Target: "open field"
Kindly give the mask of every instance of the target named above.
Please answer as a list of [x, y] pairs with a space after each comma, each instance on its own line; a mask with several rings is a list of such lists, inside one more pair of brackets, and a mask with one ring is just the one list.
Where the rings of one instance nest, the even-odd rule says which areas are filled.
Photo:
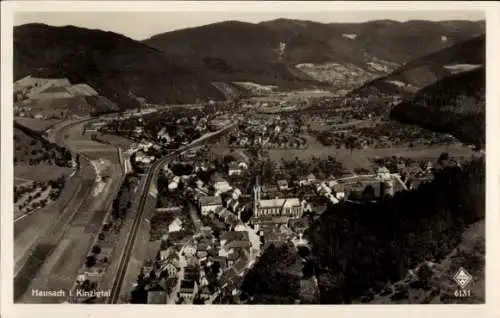
[[[50, 209], [43, 209], [21, 219], [15, 223], [15, 249], [16, 263], [15, 296], [16, 301], [28, 303], [59, 303], [66, 299], [32, 297], [30, 290], [38, 288], [58, 290], [62, 288], [68, 290], [72, 287], [78, 273], [84, 262], [88, 252], [96, 237], [109, 207], [120, 185], [118, 181], [122, 173], [117, 150], [114, 146], [99, 143], [91, 140], [89, 134], [82, 135], [83, 123], [65, 126], [61, 129], [55, 128], [54, 140], [75, 152], [83, 155], [91, 160], [103, 158], [109, 160], [110, 164], [107, 174], [111, 178], [106, 178], [101, 192], [95, 196], [92, 195], [95, 184], [93, 168], [84, 160], [80, 172], [70, 178], [60, 197]], [[26, 179], [34, 179], [44, 177], [51, 179], [54, 174], [61, 172], [57, 169], [37, 169], [27, 166], [23, 166], [15, 172], [20, 181]], [[39, 177], [36, 173], [43, 174]]]
[[72, 173], [73, 169], [68, 167], [63, 167], [53, 166], [45, 164], [39, 164], [34, 166], [24, 165], [14, 165], [14, 172], [15, 180], [22, 180], [45, 181], [54, 180], [61, 176], [67, 176]]
[[335, 97], [334, 93], [328, 91], [316, 90], [296, 90], [298, 91], [285, 92], [273, 93], [269, 95], [263, 96], [251, 97], [250, 100], [253, 101], [291, 101], [308, 99], [312, 98], [329, 97]]
[[[22, 250], [21, 238], [16, 239], [15, 244], [16, 264], [19, 260], [19, 265], [16, 269], [16, 273], [14, 281], [14, 297], [15, 301], [25, 302], [23, 295], [29, 297], [32, 288], [40, 288], [38, 289], [48, 288], [47, 283], [47, 276], [40, 272], [43, 266], [46, 266], [50, 261], [52, 253], [58, 246], [61, 240], [64, 235], [67, 224], [79, 210], [84, 203], [91, 188], [91, 183], [87, 181], [82, 183], [79, 191], [64, 210], [52, 218], [52, 222], [44, 229], [37, 230], [30, 228], [33, 234], [29, 238], [34, 237], [34, 240]], [[21, 233], [25, 239], [27, 230]], [[21, 263], [24, 257], [28, 257], [25, 262]], [[41, 214], [37, 213], [33, 216], [41, 217]], [[26, 220], [22, 218], [21, 222]], [[41, 278], [36, 280], [39, 276]]]
[[[105, 217], [107, 210], [110, 206], [115, 193], [119, 187], [119, 176], [113, 171], [115, 178], [109, 179], [102, 192], [96, 197], [92, 197], [83, 202], [67, 227], [59, 243], [54, 245], [54, 249], [43, 265], [33, 281], [32, 281], [28, 290], [39, 288], [55, 290], [61, 289], [68, 290], [72, 287], [79, 271], [84, 263], [88, 252], [93, 244], [97, 234]], [[21, 300], [22, 302], [33, 303], [57, 303], [65, 300], [57, 297], [33, 298], [27, 292]], [[119, 165], [114, 167], [114, 170], [121, 169]]]
[[[415, 159], [423, 159], [436, 160], [442, 152], [447, 152], [450, 156], [457, 157], [470, 157], [479, 154], [471, 149], [459, 144], [428, 147], [417, 147], [411, 148], [403, 147], [381, 148], [355, 149], [351, 152], [351, 150], [343, 148], [336, 148], [332, 146], [325, 146], [318, 141], [315, 137], [307, 134], [303, 134], [300, 136], [306, 139], [306, 149], [264, 149], [264, 153], [268, 153], [270, 157], [273, 161], [281, 161], [282, 159], [288, 161], [297, 159], [304, 160], [308, 160], [313, 157], [324, 158], [331, 156], [343, 164], [346, 169], [353, 170], [359, 168], [371, 169], [374, 166], [372, 160], [377, 157], [389, 157], [394, 156], [407, 157]], [[218, 154], [231, 154], [231, 148], [224, 142], [212, 146], [212, 150]], [[234, 149], [235, 152], [245, 152], [245, 149]]]
[[117, 135], [107, 134], [97, 134], [98, 139], [99, 139], [112, 145], [119, 147], [128, 147], [134, 143], [135, 142], [131, 140]]
[[21, 177], [15, 176], [14, 179], [14, 186], [19, 186], [31, 183], [35, 180], [31, 179], [29, 179]]
[[335, 158], [340, 162], [348, 169], [353, 170], [357, 168], [361, 168], [370, 169], [372, 165], [371, 160], [377, 157], [385, 157], [394, 156], [407, 157], [415, 159], [427, 159], [436, 160], [442, 152], [446, 152], [455, 157], [470, 157], [476, 153], [470, 148], [459, 146], [441, 146], [417, 148], [384, 148], [366, 149], [360, 150], [358, 149], [351, 151], [347, 149], [341, 149], [323, 146], [311, 145], [306, 150], [301, 150], [272, 149], [268, 151], [271, 158], [276, 161], [283, 159], [288, 160], [293, 160], [297, 157], [302, 160], [307, 160], [313, 156], [318, 157], [324, 157], [331, 156]]
[[82, 153], [90, 154], [96, 152], [100, 154], [96, 156], [101, 158], [101, 153], [108, 152], [116, 153], [116, 148], [112, 145], [105, 144], [95, 141], [91, 139], [92, 133], [87, 133], [83, 134], [85, 122], [81, 122], [62, 128], [60, 132], [60, 136], [62, 136], [62, 140], [57, 141], [63, 144], [68, 148], [75, 152]]
[[61, 122], [61, 120], [57, 119], [46, 119], [48, 120], [31, 118], [21, 117], [16, 117], [14, 120], [18, 122], [18, 123], [31, 129], [35, 131], [42, 132], [55, 125], [56, 124]]

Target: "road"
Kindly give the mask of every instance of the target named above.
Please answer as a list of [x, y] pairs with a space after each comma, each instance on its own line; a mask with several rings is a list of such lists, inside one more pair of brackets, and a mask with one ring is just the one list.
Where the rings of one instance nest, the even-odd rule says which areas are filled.
[[172, 153], [153, 163], [146, 173], [146, 180], [143, 184], [140, 195], [140, 199], [136, 216], [133, 222], [132, 228], [126, 240], [126, 244], [122, 254], [111, 291], [111, 295], [108, 300], [108, 303], [114, 304], [118, 302], [124, 280], [137, 236], [140, 224], [143, 220], [143, 216], [145, 211], [145, 207], [152, 181], [157, 179], [159, 173], [164, 165], [175, 158], [179, 155], [190, 150], [195, 147], [214, 138], [218, 137], [222, 134], [235, 127], [238, 123], [236, 122], [215, 132], [207, 134], [194, 141], [189, 144], [174, 151]]

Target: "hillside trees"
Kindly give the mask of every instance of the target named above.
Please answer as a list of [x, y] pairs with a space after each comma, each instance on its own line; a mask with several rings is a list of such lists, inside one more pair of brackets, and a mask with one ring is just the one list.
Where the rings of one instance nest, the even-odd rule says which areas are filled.
[[[343, 203], [333, 206], [307, 232], [313, 246], [312, 252], [319, 258], [317, 276], [329, 274], [320, 280], [321, 300], [325, 303], [347, 303], [363, 295], [366, 290], [375, 286], [382, 286], [387, 282], [400, 280], [409, 268], [413, 268], [425, 260], [439, 260], [452, 250], [460, 241], [465, 226], [484, 218], [485, 208], [485, 173], [484, 158], [472, 160], [461, 169], [457, 167], [446, 167], [436, 172], [433, 181], [422, 185], [414, 191], [398, 193], [392, 198], [387, 198], [376, 204], [358, 205]], [[341, 274], [344, 278], [339, 291], [339, 283], [328, 275], [335, 277]]]

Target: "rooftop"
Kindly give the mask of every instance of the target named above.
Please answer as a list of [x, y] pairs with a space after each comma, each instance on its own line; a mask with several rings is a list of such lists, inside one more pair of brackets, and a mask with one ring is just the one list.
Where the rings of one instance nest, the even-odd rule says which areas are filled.
[[222, 205], [222, 201], [220, 196], [204, 196], [206, 197], [201, 197], [200, 196], [199, 201], [202, 206], [215, 205]]
[[181, 283], [181, 287], [179, 288], [184, 289], [194, 289], [195, 283], [193, 280], [182, 280]]
[[237, 241], [231, 241], [227, 243], [226, 248], [247, 248], [251, 247], [251, 245], [250, 241], [246, 240], [239, 240]]
[[221, 233], [220, 238], [220, 240], [235, 241], [239, 241], [248, 240], [248, 232], [238, 231], [227, 231], [229, 232], [225, 232]]
[[228, 164], [228, 168], [231, 170], [239, 170], [242, 168], [240, 168], [238, 163], [236, 162], [232, 162]]
[[274, 199], [262, 200], [259, 201], [259, 206], [262, 208], [288, 208], [293, 207], [300, 206], [300, 200], [297, 198], [289, 198], [285, 199], [278, 198]]
[[382, 173], [390, 173], [390, 171], [385, 167], [379, 167], [377, 170], [377, 174]]

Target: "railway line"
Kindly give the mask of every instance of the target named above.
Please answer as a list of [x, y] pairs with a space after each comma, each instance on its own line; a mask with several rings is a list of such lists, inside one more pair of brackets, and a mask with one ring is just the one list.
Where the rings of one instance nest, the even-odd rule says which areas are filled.
[[181, 154], [188, 151], [204, 142], [207, 142], [213, 138], [216, 138], [237, 125], [237, 121], [228, 126], [216, 132], [203, 136], [184, 147], [177, 149], [170, 154], [156, 162], [149, 168], [141, 193], [137, 213], [133, 221], [132, 228], [126, 240], [126, 244], [119, 262], [118, 269], [112, 287], [110, 296], [107, 301], [108, 304], [116, 304], [118, 301], [123, 282], [135, 243], [141, 221], [142, 221], [151, 183], [157, 176], [160, 168], [164, 166], [168, 161], [172, 160]]

